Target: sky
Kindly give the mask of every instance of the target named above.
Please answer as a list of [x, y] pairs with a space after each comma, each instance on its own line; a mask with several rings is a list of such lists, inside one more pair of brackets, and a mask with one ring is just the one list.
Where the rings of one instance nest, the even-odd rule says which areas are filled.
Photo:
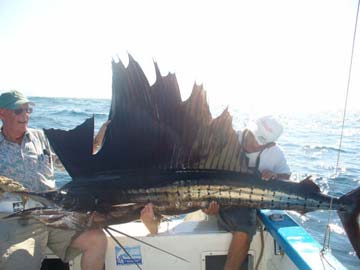
[[[267, 113], [276, 112], [316, 111], [344, 108], [357, 4], [356, 0], [291, 0], [183, 1], [137, 0], [125, 1], [25, 0], [0, 0], [0, 92], [15, 88], [30, 96], [93, 98], [111, 98], [111, 60], [120, 58], [127, 65], [129, 52], [142, 67], [151, 85], [154, 81], [153, 61], [157, 61], [163, 75], [173, 71], [178, 78], [183, 100], [188, 97], [195, 82], [204, 85], [210, 106], [229, 106], [234, 109]], [[357, 103], [360, 99], [360, 62], [360, 37], [357, 36], [349, 95], [349, 108], [357, 108]]]

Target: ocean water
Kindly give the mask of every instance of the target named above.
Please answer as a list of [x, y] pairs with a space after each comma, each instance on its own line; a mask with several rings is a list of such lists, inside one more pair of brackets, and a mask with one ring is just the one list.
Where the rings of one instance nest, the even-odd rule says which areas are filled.
[[[348, 112], [345, 122], [344, 133], [339, 163], [337, 167], [338, 150], [341, 131], [342, 117], [342, 112], [330, 111], [316, 114], [302, 113], [279, 115], [284, 127], [284, 132], [279, 141], [286, 154], [289, 165], [293, 173], [292, 180], [299, 181], [307, 176], [311, 175], [324, 193], [336, 196], [340, 196], [360, 186], [360, 112]], [[107, 120], [111, 100], [88, 99], [54, 98], [33, 97], [32, 99], [36, 104], [30, 123], [30, 127], [37, 128], [50, 128], [71, 129], [80, 124], [87, 118], [95, 116], [95, 130], [97, 131], [103, 122]], [[330, 222], [332, 230], [330, 244], [332, 252], [348, 269], [355, 270], [360, 269], [360, 261], [356, 256], [343, 229], [337, 214], [333, 211]], [[298, 221], [322, 245], [330, 211], [318, 211], [302, 215], [295, 213], [291, 213], [292, 217]], [[244, 127], [250, 116], [244, 112], [230, 110], [234, 120], [234, 127], [240, 129]], [[56, 172], [57, 187], [71, 180], [66, 172]], [[218, 115], [224, 107], [220, 106], [212, 109], [213, 117]], [[335, 176], [336, 167], [338, 168]]]

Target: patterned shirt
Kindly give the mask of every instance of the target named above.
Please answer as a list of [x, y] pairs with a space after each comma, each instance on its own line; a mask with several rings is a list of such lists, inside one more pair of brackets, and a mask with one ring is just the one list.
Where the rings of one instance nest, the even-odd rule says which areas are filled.
[[6, 140], [0, 131], [0, 175], [6, 176], [19, 182], [27, 189], [34, 192], [46, 191], [55, 187], [53, 159], [49, 143], [42, 130], [28, 129], [24, 136], [21, 145]]

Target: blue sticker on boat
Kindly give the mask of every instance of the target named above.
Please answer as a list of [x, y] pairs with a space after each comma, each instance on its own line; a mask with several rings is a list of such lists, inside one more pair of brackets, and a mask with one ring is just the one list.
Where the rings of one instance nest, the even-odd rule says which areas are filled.
[[[116, 265], [123, 265], [138, 264], [142, 264], [142, 259], [140, 246], [130, 246], [132, 247], [127, 246], [123, 247], [126, 249], [127, 253], [121, 248], [117, 246], [115, 246], [115, 251]], [[128, 252], [130, 255], [130, 256], [127, 254]]]

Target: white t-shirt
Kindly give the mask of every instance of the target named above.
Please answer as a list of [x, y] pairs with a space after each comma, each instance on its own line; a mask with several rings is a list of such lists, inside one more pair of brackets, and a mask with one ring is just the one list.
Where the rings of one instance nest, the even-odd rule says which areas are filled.
[[[265, 170], [269, 170], [275, 173], [280, 174], [292, 174], [286, 160], [285, 155], [282, 149], [279, 145], [275, 144], [275, 145], [265, 149], [261, 152], [248, 153], [246, 155], [249, 159], [249, 167], [255, 167], [257, 158], [260, 153], [259, 171], [261, 172]], [[242, 132], [238, 132], [239, 140], [241, 144], [242, 136]]]
[[[274, 145], [274, 146], [267, 148], [262, 151], [260, 155], [259, 170], [261, 172], [265, 170], [269, 170], [278, 174], [291, 174], [291, 172], [286, 160], [283, 150], [277, 145]], [[249, 166], [253, 167], [254, 166], [255, 166], [257, 155], [258, 157], [259, 152], [255, 153], [251, 153], [251, 158], [248, 154], [246, 155], [250, 158], [249, 163]]]

